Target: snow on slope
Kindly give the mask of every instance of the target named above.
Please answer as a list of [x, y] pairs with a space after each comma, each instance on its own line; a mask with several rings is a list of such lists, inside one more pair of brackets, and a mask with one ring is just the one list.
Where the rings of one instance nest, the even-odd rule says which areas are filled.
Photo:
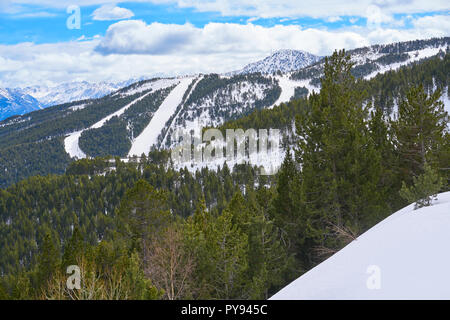
[[120, 92], [115, 93], [114, 95], [126, 96], [133, 95], [137, 93], [141, 93], [141, 92], [149, 90], [158, 91], [158, 90], [166, 88], [179, 83], [179, 79], [177, 78], [164, 78], [162, 79], [152, 80], [145, 83], [141, 85], [133, 86], [126, 91]]
[[149, 91], [131, 102], [117, 111], [113, 113], [102, 119], [90, 127], [70, 134], [65, 138], [64, 143], [66, 152], [72, 157], [76, 157], [80, 159], [86, 157], [86, 154], [80, 149], [79, 144], [79, 139], [83, 131], [91, 129], [101, 128], [106, 122], [115, 116], [120, 116], [131, 106], [153, 92], [154, 91]]
[[[203, 78], [202, 74], [201, 76], [199, 76], [193, 85], [185, 100], [187, 101], [191, 95], [194, 91], [197, 85]], [[182, 108], [181, 108], [172, 120], [168, 126], [168, 128], [169, 128], [173, 127], [174, 123], [176, 123], [177, 118], [179, 117], [180, 113], [182, 113]], [[164, 145], [168, 136], [168, 132], [166, 132], [162, 140], [162, 143], [160, 144]]]
[[175, 111], [182, 100], [183, 96], [192, 80], [193, 80], [193, 77], [183, 78], [179, 83], [170, 93], [163, 102], [153, 116], [150, 122], [140, 135], [133, 141], [132, 146], [129, 152], [128, 156], [138, 155], [139, 156], [143, 153], [148, 154], [151, 148], [157, 141], [158, 135], [160, 134], [166, 123]]
[[94, 82], [92, 83], [85, 81], [63, 83], [56, 86], [51, 87], [43, 85], [28, 87], [19, 90], [32, 96], [38, 100], [42, 105], [46, 107], [73, 101], [83, 100], [87, 99], [100, 98], [129, 84], [135, 80], [130, 80], [128, 81], [123, 81], [115, 83], [111, 82]]
[[29, 112], [42, 109], [41, 104], [33, 97], [17, 89], [4, 88], [0, 88], [0, 121], [9, 117], [16, 115], [22, 115]]
[[[421, 50], [408, 52], [409, 58], [402, 62], [394, 63], [384, 66], [380, 64], [380, 69], [375, 71], [364, 77], [366, 79], [370, 79], [374, 77], [379, 74], [382, 74], [388, 71], [392, 70], [396, 70], [400, 68], [400, 67], [419, 60], [437, 55], [441, 50], [445, 52], [446, 46], [440, 47], [428, 47]], [[358, 58], [353, 58], [354, 60]]]
[[86, 154], [83, 152], [79, 146], [79, 139], [81, 135], [81, 133], [85, 130], [81, 130], [70, 134], [70, 135], [65, 138], [64, 143], [65, 149], [68, 154], [73, 158], [77, 158], [79, 159], [86, 158]]
[[280, 104], [289, 102], [294, 95], [296, 87], [305, 87], [309, 90], [308, 96], [314, 89], [317, 93], [320, 89], [310, 84], [310, 79], [304, 80], [294, 80], [290, 79], [288, 75], [278, 76], [275, 77], [278, 81], [282, 91], [281, 92], [280, 96], [275, 103], [268, 108], [270, 109]]
[[271, 55], [267, 57], [262, 60], [249, 64], [239, 71], [234, 72], [232, 73], [241, 74], [259, 72], [272, 74], [278, 71], [285, 72], [296, 70], [308, 66], [321, 59], [319, 57], [304, 51], [287, 49], [283, 49], [277, 51]]
[[[260, 174], [265, 175], [270, 175], [274, 174], [278, 171], [285, 156], [285, 152], [281, 147], [277, 150], [268, 150], [267, 154], [261, 153], [252, 153], [250, 156], [246, 155], [243, 157], [234, 157], [231, 161], [227, 161], [225, 156], [213, 161], [205, 161], [197, 162], [193, 161], [185, 163], [174, 163], [174, 168], [178, 170], [185, 168], [190, 172], [194, 174], [197, 170], [200, 171], [204, 168], [208, 168], [210, 170], [218, 170], [219, 167], [223, 167], [225, 162], [229, 168], [233, 168], [236, 165], [247, 163], [253, 166], [262, 167], [265, 171], [259, 171]], [[202, 144], [203, 148], [206, 144]]]
[[445, 111], [447, 111], [450, 116], [450, 101], [449, 96], [447, 91], [448, 89], [447, 90], [443, 90], [443, 92], [440, 100], [444, 103], [444, 107]]
[[450, 192], [438, 194], [438, 200], [431, 206], [413, 210], [414, 203], [393, 214], [363, 234], [336, 254], [315, 267], [274, 295], [271, 299], [450, 299], [450, 256], [448, 246], [450, 242]]

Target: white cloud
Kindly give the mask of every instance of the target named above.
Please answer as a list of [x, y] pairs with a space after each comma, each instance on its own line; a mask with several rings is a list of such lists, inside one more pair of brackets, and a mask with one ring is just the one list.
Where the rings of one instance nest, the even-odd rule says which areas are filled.
[[450, 17], [447, 15], [435, 15], [433, 16], [428, 16], [419, 18], [413, 21], [414, 27], [418, 29], [433, 30], [436, 36], [441, 36], [448, 35], [450, 30]]
[[105, 21], [110, 20], [117, 20], [128, 19], [134, 16], [134, 14], [131, 10], [113, 5], [107, 4], [106, 4], [95, 10], [92, 15], [93, 16], [93, 20]]
[[326, 20], [327, 21], [333, 23], [333, 22], [337, 22], [342, 20], [342, 18], [338, 16], [329, 16], [331, 17], [327, 17]]
[[138, 20], [128, 20], [119, 22], [114, 24], [109, 27], [103, 40], [97, 48], [98, 52], [109, 54], [113, 53], [124, 54], [167, 54], [188, 45], [194, 41], [193, 37], [198, 29], [189, 24], [182, 25], [154, 23], [147, 26], [145, 22]]
[[263, 54], [281, 48], [301, 49], [317, 54], [328, 54], [333, 48], [340, 47], [352, 48], [369, 44], [362, 36], [353, 32], [334, 32], [316, 29], [303, 29], [297, 25], [278, 25], [271, 27], [266, 27], [250, 24], [245, 25], [228, 23], [210, 23], [201, 28], [196, 27], [190, 24], [181, 25], [154, 23], [147, 25], [144, 21], [130, 20], [118, 22], [110, 26], [96, 50], [103, 54], [171, 54], [175, 52], [182, 52], [186, 54], [207, 54], [226, 53], [233, 55], [240, 53], [248, 53]]
[[124, 80], [129, 78], [163, 73], [169, 75], [218, 72], [225, 72], [241, 68], [246, 64], [265, 57], [274, 50], [286, 48], [305, 50], [318, 55], [326, 55], [337, 49], [344, 48], [349, 49], [374, 44], [428, 38], [436, 36], [448, 36], [449, 24], [447, 16], [437, 15], [431, 17], [413, 18], [410, 22], [413, 27], [409, 29], [397, 29], [382, 25], [374, 29], [358, 26], [351, 26], [338, 30], [316, 29], [310, 28], [304, 29], [297, 25], [278, 25], [267, 27], [252, 24], [210, 23], [201, 28], [188, 24], [181, 25], [154, 23], [150, 24], [137, 20], [120, 21], [111, 25], [104, 37], [85, 38], [79, 41], [44, 44], [23, 43], [15, 45], [0, 45], [0, 87], [24, 86], [42, 83], [55, 83], [86, 80], [90, 81], [115, 80]]

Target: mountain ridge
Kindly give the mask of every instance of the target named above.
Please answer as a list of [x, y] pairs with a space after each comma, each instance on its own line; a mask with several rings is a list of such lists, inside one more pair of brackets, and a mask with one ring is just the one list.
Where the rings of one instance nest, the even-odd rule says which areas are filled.
[[230, 73], [233, 74], [243, 74], [259, 72], [267, 74], [273, 74], [279, 72], [283, 73], [300, 69], [310, 65], [323, 58], [302, 50], [286, 49], [280, 49], [261, 60], [248, 64], [243, 69]]
[[[53, 160], [60, 156], [64, 158], [59, 164], [62, 171], [76, 157], [113, 156], [125, 158], [135, 152], [137, 157], [153, 149], [172, 149], [176, 144], [172, 137], [178, 129], [197, 132], [203, 128], [212, 127], [217, 128], [228, 122], [239, 119], [264, 109], [271, 109], [276, 106], [287, 106], [292, 99], [298, 99], [320, 90], [320, 78], [323, 72], [323, 62], [319, 61], [308, 67], [295, 71], [278, 74], [249, 73], [230, 76], [217, 74], [207, 74], [185, 77], [189, 83], [175, 99], [166, 100], [184, 77], [168, 78], [158, 78], [136, 82], [102, 98], [79, 101], [53, 106], [21, 116], [17, 116], [0, 122], [0, 186], [7, 185], [31, 174], [46, 174], [55, 172]], [[394, 77], [401, 78], [396, 87], [382, 88], [393, 81], [377, 82], [377, 87], [371, 91], [376, 104], [386, 110], [386, 115], [392, 115], [402, 92], [401, 88], [407, 83], [424, 84], [428, 91], [437, 86], [447, 89], [447, 69], [449, 37], [436, 39], [388, 45], [377, 48], [362, 48], [347, 52], [356, 64], [352, 70], [357, 78], [366, 81], [385, 73], [387, 78]], [[423, 79], [407, 72], [408, 68], [427, 64], [429, 71]], [[139, 101], [124, 112], [112, 117], [116, 112], [133, 101]], [[187, 164], [190, 171], [210, 164]], [[448, 91], [444, 90], [444, 102], [447, 108], [449, 104]], [[264, 124], [264, 128], [276, 128], [281, 123]], [[41, 158], [47, 158], [48, 162], [35, 162], [36, 154]], [[270, 159], [273, 164], [280, 164], [281, 158]], [[291, 112], [285, 121], [293, 121]], [[17, 159], [15, 153], [20, 153], [22, 161]], [[398, 68], [407, 68], [396, 75]], [[252, 128], [260, 128], [260, 124], [253, 124]], [[292, 128], [292, 123], [287, 123], [288, 127]], [[409, 75], [407, 79], [402, 79], [405, 75]], [[93, 125], [100, 123], [100, 128]], [[30, 167], [30, 163], [38, 163]], [[143, 97], [142, 102], [137, 99]]]

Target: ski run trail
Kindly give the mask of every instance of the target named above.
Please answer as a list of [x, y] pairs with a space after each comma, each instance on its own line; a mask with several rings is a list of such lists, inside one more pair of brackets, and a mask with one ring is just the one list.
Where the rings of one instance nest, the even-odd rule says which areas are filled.
[[191, 77], [181, 79], [179, 83], [170, 93], [163, 102], [155, 113], [147, 126], [139, 136], [132, 142], [132, 146], [128, 154], [129, 158], [134, 155], [139, 156], [143, 153], [147, 155], [150, 151], [151, 147], [156, 143], [159, 135], [165, 126], [167, 122], [176, 110], [179, 105], [182, 101], [183, 96], [193, 79], [192, 77]]
[[71, 157], [81, 159], [87, 157], [79, 146], [79, 139], [82, 133], [86, 130], [100, 128], [109, 120], [115, 116], [120, 116], [130, 107], [137, 102], [143, 99], [148, 95], [176, 83], [176, 86], [169, 94], [155, 113], [150, 122], [141, 134], [132, 141], [132, 146], [129, 152], [129, 156], [135, 155], [148, 154], [152, 145], [157, 141], [157, 138], [164, 126], [181, 102], [183, 96], [193, 78], [194, 77], [185, 77], [187, 78], [174, 79], [170, 81], [163, 79], [154, 83], [147, 87], [143, 88], [139, 88], [128, 94], [132, 94], [150, 88], [154, 89], [139, 97], [117, 111], [107, 116], [88, 128], [70, 134], [64, 139], [65, 150]]
[[86, 154], [80, 149], [79, 144], [79, 139], [82, 133], [86, 130], [99, 128], [103, 126], [106, 122], [115, 116], [119, 116], [123, 114], [127, 109], [137, 102], [145, 98], [149, 94], [153, 93], [153, 90], [141, 96], [117, 111], [109, 115], [96, 123], [90, 127], [73, 133], [66, 137], [64, 141], [65, 149], [66, 151], [71, 157], [81, 159], [86, 158]]

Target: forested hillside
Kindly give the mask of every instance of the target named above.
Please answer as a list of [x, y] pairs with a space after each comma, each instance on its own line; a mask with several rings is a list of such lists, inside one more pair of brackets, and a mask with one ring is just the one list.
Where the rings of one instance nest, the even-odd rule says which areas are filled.
[[[238, 124], [245, 127], [251, 124], [255, 128], [289, 128], [291, 132], [285, 132], [283, 140], [293, 139], [293, 119], [300, 109], [298, 100], [320, 90], [320, 78], [323, 74], [324, 60], [294, 72], [270, 74], [255, 73], [236, 75], [223, 75], [213, 74], [174, 78], [153, 79], [138, 82], [100, 99], [85, 100], [61, 105], [10, 118], [0, 123], [0, 187], [5, 187], [31, 176], [63, 173], [70, 163], [78, 159], [93, 156], [118, 156], [139, 155], [152, 149], [170, 148], [175, 147], [171, 135], [177, 129], [194, 130], [200, 127], [218, 127], [227, 122], [226, 126]], [[428, 92], [435, 88], [440, 88], [448, 101], [448, 80], [449, 68], [447, 55], [449, 38], [445, 37], [361, 48], [349, 51], [352, 63], [352, 73], [358, 80], [356, 86], [366, 92], [365, 102], [371, 101], [384, 110], [386, 114], [393, 115], [400, 99], [411, 86], [422, 84]], [[271, 159], [279, 164], [282, 159]]]
[[[447, 84], [448, 55], [434, 58], [420, 64], [367, 81], [356, 80], [352, 73], [352, 62], [343, 50], [325, 59], [320, 92], [268, 110], [257, 111], [245, 118], [227, 123], [223, 127], [290, 127], [294, 118], [295, 126], [281, 169], [275, 176], [258, 176], [256, 168], [246, 165], [212, 171], [205, 169], [194, 174], [186, 169], [174, 170], [170, 163], [168, 151], [155, 151], [140, 159], [136, 157], [127, 163], [107, 158], [85, 159], [70, 163], [65, 174], [32, 177], [0, 190], [0, 297], [19, 299], [117, 299], [245, 299], [266, 298], [353, 240], [360, 234], [408, 203], [417, 201], [420, 206], [429, 205], [430, 196], [449, 189], [450, 138], [448, 130], [449, 118], [440, 99], [442, 93], [437, 78]], [[66, 280], [66, 267], [74, 264], [82, 266], [84, 283], [81, 290], [73, 291], [62, 285]], [[387, 91], [397, 98], [395, 107], [376, 98], [368, 103], [368, 96]], [[397, 117], [389, 117], [389, 110], [396, 107]], [[432, 78], [438, 85], [430, 86]], [[432, 68], [445, 70], [434, 73]]]

